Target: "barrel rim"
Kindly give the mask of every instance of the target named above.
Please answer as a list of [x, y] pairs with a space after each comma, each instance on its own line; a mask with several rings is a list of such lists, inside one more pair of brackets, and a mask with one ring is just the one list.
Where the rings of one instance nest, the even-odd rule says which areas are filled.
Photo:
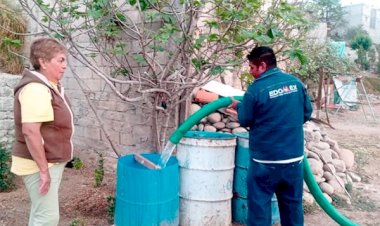
[[202, 131], [187, 131], [184, 136], [185, 138], [200, 139], [212, 139], [221, 140], [236, 139], [236, 134], [218, 132]]
[[248, 139], [249, 137], [249, 132], [239, 132], [237, 133], [233, 133], [239, 138], [244, 138]]
[[[150, 169], [141, 165], [141, 164], [136, 162], [135, 166], [128, 165], [127, 166], [126, 161], [132, 160], [130, 161], [137, 161], [133, 158], [135, 153], [128, 153], [128, 154], [120, 156], [117, 160], [117, 166], [120, 167], [124, 167], [135, 170], [148, 172], [154, 171], [158, 172], [161, 171], [161, 172], [170, 170], [173, 168], [177, 168], [179, 167], [178, 163], [179, 164], [176, 156], [171, 156], [168, 161], [166, 167], [162, 168], [152, 169]], [[158, 162], [154, 161], [151, 157], [153, 156], [159, 160], [160, 153], [141, 153], [141, 155], [152, 161], [156, 164], [158, 164]]]

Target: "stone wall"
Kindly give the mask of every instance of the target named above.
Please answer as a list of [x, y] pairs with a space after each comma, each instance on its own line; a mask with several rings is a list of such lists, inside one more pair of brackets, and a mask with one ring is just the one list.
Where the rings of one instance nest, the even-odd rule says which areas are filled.
[[8, 150], [10, 150], [13, 144], [14, 140], [14, 132], [13, 111], [13, 88], [21, 77], [16, 75], [12, 75], [4, 73], [0, 73], [0, 144], [4, 146]]

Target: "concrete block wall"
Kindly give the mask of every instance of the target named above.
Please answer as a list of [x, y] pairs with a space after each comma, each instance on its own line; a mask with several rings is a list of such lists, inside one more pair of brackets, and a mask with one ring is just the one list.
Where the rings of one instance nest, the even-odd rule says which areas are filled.
[[[153, 139], [151, 118], [148, 111], [141, 110], [142, 103], [137, 103], [131, 104], [120, 99], [108, 86], [101, 78], [85, 67], [81, 66], [74, 66], [74, 71], [72, 71], [68, 69], [62, 81], [66, 93], [70, 100], [74, 115], [75, 133], [74, 140], [76, 148], [79, 150], [94, 152], [100, 152], [108, 156], [117, 157], [111, 150], [110, 146], [105, 134], [100, 125], [90, 104], [92, 105], [103, 122], [107, 133], [120, 154], [124, 154], [136, 152], [151, 152], [153, 147]], [[73, 73], [75, 71], [77, 76]]]

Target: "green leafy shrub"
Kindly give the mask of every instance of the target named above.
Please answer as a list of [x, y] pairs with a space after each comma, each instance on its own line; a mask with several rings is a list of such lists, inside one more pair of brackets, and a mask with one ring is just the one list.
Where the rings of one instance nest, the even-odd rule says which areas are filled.
[[115, 197], [111, 196], [108, 196], [107, 199], [107, 205], [108, 203], [107, 211], [107, 215], [108, 223], [113, 224], [114, 222], [115, 205]]
[[103, 154], [99, 154], [98, 166], [97, 167], [94, 172], [95, 174], [95, 187], [99, 187], [102, 184], [104, 176], [104, 159], [102, 155]]
[[74, 157], [72, 163], [73, 161], [73, 168], [77, 170], [82, 169], [84, 166], [84, 162], [78, 157]]
[[14, 178], [15, 177], [13, 173], [10, 172], [10, 166], [11, 156], [9, 152], [3, 148], [0, 144], [0, 192], [6, 192], [10, 191], [15, 187]]

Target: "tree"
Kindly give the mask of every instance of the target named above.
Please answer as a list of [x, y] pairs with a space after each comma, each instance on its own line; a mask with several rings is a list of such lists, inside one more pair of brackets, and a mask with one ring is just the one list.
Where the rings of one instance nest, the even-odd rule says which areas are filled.
[[[260, 0], [214, 0], [210, 1], [190, 0], [134, 0], [124, 1], [102, 0], [86, 1], [78, 0], [47, 2], [40, 0], [19, 0], [26, 13], [39, 24], [45, 33], [61, 39], [69, 45], [69, 52], [76, 59], [101, 77], [122, 100], [138, 103], [152, 110], [152, 121], [156, 136], [156, 149], [160, 150], [167, 136], [167, 128], [173, 114], [186, 99], [193, 88], [199, 86], [220, 75], [225, 71], [240, 67], [244, 60], [246, 51], [256, 45], [272, 45], [280, 53], [287, 54], [304, 61], [299, 45], [310, 26], [299, 7], [282, 0], [273, 0], [265, 4]], [[125, 92], [120, 92], [119, 86], [128, 86]], [[41, 10], [42, 18], [37, 14], [35, 8]], [[83, 39], [87, 40], [84, 44]]]
[[302, 47], [309, 60], [307, 64], [301, 65], [297, 67], [289, 68], [290, 71], [292, 71], [306, 83], [317, 83], [319, 76], [318, 71], [321, 67], [326, 74], [326, 75], [331, 77], [337, 74], [345, 74], [351, 70], [352, 70], [351, 64], [350, 64], [348, 59], [344, 57], [339, 57], [335, 50], [333, 46], [325, 43], [321, 44], [315, 43], [305, 43], [305, 46]]
[[310, 5], [308, 5], [309, 9], [321, 22], [325, 22], [327, 25], [327, 34], [328, 38], [333, 36], [332, 31], [334, 31], [336, 28], [341, 27], [345, 25], [343, 18], [344, 14], [344, 12], [343, 8], [342, 8], [339, 0], [312, 0]]
[[367, 54], [372, 45], [372, 39], [366, 34], [362, 33], [358, 33], [353, 39], [350, 44], [351, 48], [357, 51], [358, 57], [356, 61], [361, 67], [364, 70], [368, 70], [369, 68], [369, 62], [367, 58]]

